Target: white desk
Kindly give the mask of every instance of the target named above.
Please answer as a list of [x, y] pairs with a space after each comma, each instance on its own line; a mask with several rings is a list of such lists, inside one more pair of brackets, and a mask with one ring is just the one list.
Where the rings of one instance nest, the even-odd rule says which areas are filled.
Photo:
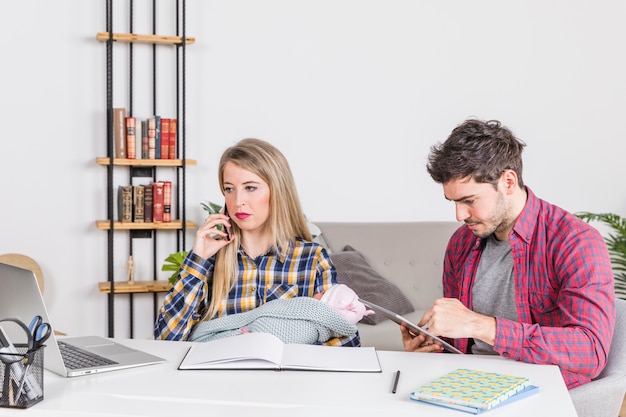
[[[521, 415], [529, 416], [552, 415], [562, 417], [577, 416], [558, 367], [525, 364], [493, 356], [412, 353], [383, 351], [378, 352], [383, 373], [353, 373], [286, 371], [178, 371], [177, 367], [190, 343], [143, 340], [117, 340], [168, 359], [167, 363], [125, 370], [65, 379], [46, 370], [43, 401], [26, 410], [0, 409], [0, 415], [43, 416], [165, 416], [264, 416], [279, 417], [337, 415], [372, 416], [452, 416], [461, 417], [468, 414], [461, 412], [409, 401], [409, 393], [418, 385], [456, 368], [465, 367], [530, 376], [533, 384], [540, 387], [540, 393], [486, 413], [491, 417]], [[393, 379], [398, 368], [401, 372], [397, 393], [391, 393]]]

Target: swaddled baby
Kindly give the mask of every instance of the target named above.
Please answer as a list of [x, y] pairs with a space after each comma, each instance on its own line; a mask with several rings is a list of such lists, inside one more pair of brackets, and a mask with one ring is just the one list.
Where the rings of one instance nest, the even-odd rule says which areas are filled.
[[285, 343], [320, 344], [335, 338], [354, 336], [358, 331], [356, 324], [362, 317], [374, 313], [370, 310], [367, 310], [354, 291], [345, 285], [340, 284], [331, 287], [323, 293], [316, 294], [312, 297], [297, 297], [272, 300], [252, 310], [243, 313], [233, 314], [198, 323], [193, 331], [189, 340], [205, 342], [211, 340], [238, 335], [243, 333], [262, 332], [273, 334], [278, 337]]
[[358, 300], [358, 295], [350, 288], [343, 284], [339, 284], [330, 287], [329, 289], [323, 292], [315, 294], [313, 298], [317, 299], [327, 304], [339, 312], [340, 315], [350, 323], [355, 324], [360, 321], [363, 317], [374, 313], [374, 311], [366, 309], [365, 305]]

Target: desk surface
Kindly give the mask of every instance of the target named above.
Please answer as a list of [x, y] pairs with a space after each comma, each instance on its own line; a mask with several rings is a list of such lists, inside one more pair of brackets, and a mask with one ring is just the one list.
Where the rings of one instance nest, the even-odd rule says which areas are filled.
[[[461, 416], [469, 414], [410, 401], [408, 396], [415, 387], [453, 369], [464, 367], [529, 376], [533, 384], [541, 387], [538, 394], [487, 412], [490, 417], [518, 415], [556, 415], [560, 417], [577, 416], [558, 367], [526, 364], [494, 356], [413, 353], [385, 351], [377, 351], [383, 372], [379, 373], [351, 373], [295, 371], [178, 371], [177, 367], [191, 343], [144, 340], [117, 340], [122, 343], [166, 358], [168, 362], [156, 365], [71, 378], [64, 378], [46, 371], [43, 401], [26, 410], [13, 410], [0, 407], [0, 415], [57, 416], [164, 416], [187, 415], [270, 416], [274, 417], [289, 416], [351, 415], [366, 416]], [[396, 394], [390, 393], [396, 370], [402, 370]]]

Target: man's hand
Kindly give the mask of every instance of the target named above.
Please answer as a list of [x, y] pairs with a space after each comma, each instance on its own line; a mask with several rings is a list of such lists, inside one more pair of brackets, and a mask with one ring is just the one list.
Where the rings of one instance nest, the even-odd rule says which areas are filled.
[[400, 326], [402, 336], [402, 340], [404, 347], [405, 351], [410, 352], [439, 352], [443, 351], [443, 347], [437, 342], [421, 334], [414, 334], [403, 322]]
[[495, 343], [496, 326], [496, 322], [495, 318], [474, 312], [466, 307], [456, 298], [440, 298], [434, 302], [433, 306], [427, 311], [419, 322], [419, 326], [424, 326], [429, 332], [436, 336], [441, 336], [451, 338], [475, 338], [483, 341], [491, 345]]

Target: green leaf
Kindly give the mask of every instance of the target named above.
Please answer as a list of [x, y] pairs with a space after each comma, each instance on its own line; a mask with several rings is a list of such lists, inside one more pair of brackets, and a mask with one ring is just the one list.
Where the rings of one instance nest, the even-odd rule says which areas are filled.
[[[204, 210], [206, 211], [210, 214], [216, 214], [221, 212], [222, 208], [222, 206], [209, 201], [206, 203], [200, 203]], [[224, 230], [224, 226], [220, 224], [216, 226], [217, 230], [222, 231]]]
[[173, 274], [167, 280], [173, 285], [178, 277], [180, 269], [188, 252], [186, 251], [179, 251], [171, 254], [165, 259], [161, 269], [163, 271], [173, 271]]
[[614, 213], [602, 213], [580, 212], [574, 215], [587, 222], [600, 222], [610, 227], [612, 231], [608, 236], [604, 236], [604, 240], [610, 255], [615, 282], [615, 293], [619, 298], [626, 299], [626, 219]]
[[213, 203], [209, 201], [210, 202], [204, 203], [205, 202], [200, 203], [204, 210], [208, 212], [210, 214], [214, 214], [218, 213], [222, 210], [222, 206], [218, 204]]

